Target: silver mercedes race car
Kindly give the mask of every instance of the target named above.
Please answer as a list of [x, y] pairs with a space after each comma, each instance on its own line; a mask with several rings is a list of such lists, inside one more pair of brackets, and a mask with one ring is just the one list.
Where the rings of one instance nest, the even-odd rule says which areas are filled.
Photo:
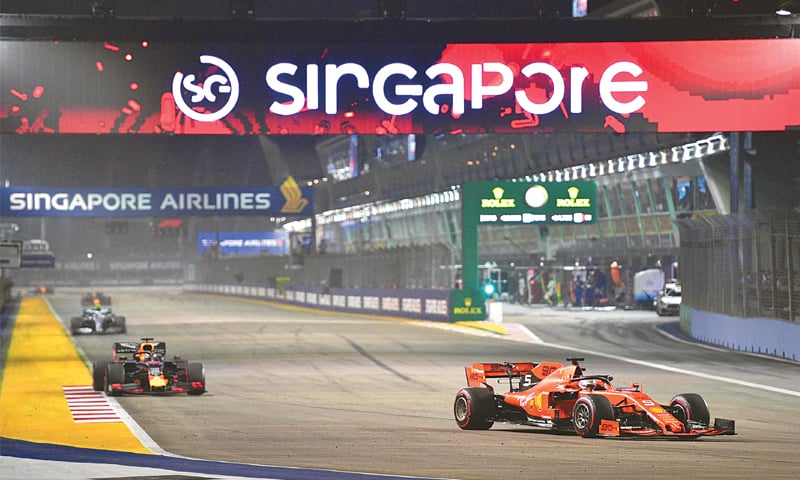
[[95, 306], [83, 309], [82, 316], [72, 317], [70, 323], [70, 330], [73, 335], [88, 334], [123, 334], [127, 332], [125, 317], [114, 314], [110, 307]]

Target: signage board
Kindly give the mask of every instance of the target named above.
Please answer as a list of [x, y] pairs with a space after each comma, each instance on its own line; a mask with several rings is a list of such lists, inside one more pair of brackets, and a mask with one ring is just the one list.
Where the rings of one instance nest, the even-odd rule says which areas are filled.
[[476, 218], [479, 225], [495, 224], [499, 225], [518, 224], [573, 224], [594, 223], [597, 219], [597, 187], [594, 181], [574, 181], [538, 183], [503, 181], [483, 181], [464, 184], [463, 207], [465, 217]]
[[202, 255], [215, 250], [221, 255], [227, 256], [244, 255], [260, 255], [264, 254], [275, 255], [285, 255], [289, 253], [288, 237], [285, 231], [253, 231], [249, 232], [233, 231], [225, 231], [221, 232], [198, 232], [198, 253]]
[[21, 268], [22, 254], [22, 241], [2, 241], [0, 244], [0, 268], [17, 269]]
[[478, 290], [467, 290], [455, 289], [451, 291], [449, 312], [450, 322], [465, 321], [480, 321], [485, 320], [487, 314], [484, 294]]
[[428, 43], [212, 42], [174, 42], [0, 41], [0, 85], [0, 133], [122, 134], [406, 134], [574, 132], [671, 132], [780, 131], [800, 126], [800, 38], [767, 38], [761, 39], [561, 43]]
[[0, 187], [0, 216], [9, 217], [132, 217], [138, 216], [157, 217], [245, 215], [265, 215], [288, 216], [313, 214], [313, 188], [299, 186], [290, 176], [280, 187], [236, 187], [134, 188], [66, 188], [44, 187]]

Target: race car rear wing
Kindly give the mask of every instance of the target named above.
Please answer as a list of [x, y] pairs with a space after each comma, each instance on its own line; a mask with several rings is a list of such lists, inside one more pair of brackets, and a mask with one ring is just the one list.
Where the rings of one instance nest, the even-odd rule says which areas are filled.
[[535, 362], [513, 363], [475, 363], [470, 367], [465, 367], [467, 383], [469, 387], [478, 387], [489, 386], [486, 379], [495, 378], [521, 379], [528, 378], [532, 383], [536, 383], [562, 367], [563, 365], [557, 362], [545, 361], [539, 363]]

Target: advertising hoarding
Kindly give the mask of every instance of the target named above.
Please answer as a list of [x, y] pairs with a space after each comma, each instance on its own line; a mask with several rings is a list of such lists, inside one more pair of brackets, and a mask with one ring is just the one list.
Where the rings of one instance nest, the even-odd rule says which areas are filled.
[[3, 133], [128, 134], [406, 134], [419, 133], [646, 132], [779, 131], [800, 125], [800, 38], [767, 39], [572, 43], [434, 43], [422, 44], [212, 43], [1, 41], [0, 58], [4, 67], [0, 73], [0, 129]]

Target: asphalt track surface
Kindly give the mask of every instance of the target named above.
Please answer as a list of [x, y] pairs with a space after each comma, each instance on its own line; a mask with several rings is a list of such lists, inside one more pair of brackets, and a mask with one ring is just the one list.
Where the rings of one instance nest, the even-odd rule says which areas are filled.
[[[197, 397], [122, 397], [118, 401], [157, 453], [214, 461], [388, 475], [459, 479], [576, 478], [797, 478], [800, 467], [797, 450], [800, 445], [800, 364], [709, 348], [665, 335], [658, 325], [668, 320], [649, 312], [625, 311], [601, 312], [506, 306], [500, 335], [490, 329], [337, 314], [281, 306], [261, 301], [189, 294], [168, 290], [113, 290], [114, 310], [128, 318], [128, 335], [74, 337], [75, 343], [87, 361], [110, 358], [112, 342], [148, 336], [167, 342], [168, 353], [205, 364], [208, 393]], [[452, 412], [454, 394], [465, 384], [464, 366], [476, 362], [562, 360], [570, 356], [582, 356], [589, 374], [612, 374], [617, 385], [641, 382], [645, 392], [664, 404], [677, 393], [698, 392], [708, 401], [712, 417], [735, 418], [738, 435], [690, 440], [628, 439], [588, 439], [521, 426], [497, 424], [489, 431], [462, 431], [455, 425]], [[81, 291], [60, 290], [47, 299], [63, 322], [79, 312]], [[107, 474], [101, 469], [90, 478], [113, 478], [115, 466], [109, 464]], [[303, 478], [323, 478], [313, 471]], [[187, 478], [222, 478], [218, 475]]]

